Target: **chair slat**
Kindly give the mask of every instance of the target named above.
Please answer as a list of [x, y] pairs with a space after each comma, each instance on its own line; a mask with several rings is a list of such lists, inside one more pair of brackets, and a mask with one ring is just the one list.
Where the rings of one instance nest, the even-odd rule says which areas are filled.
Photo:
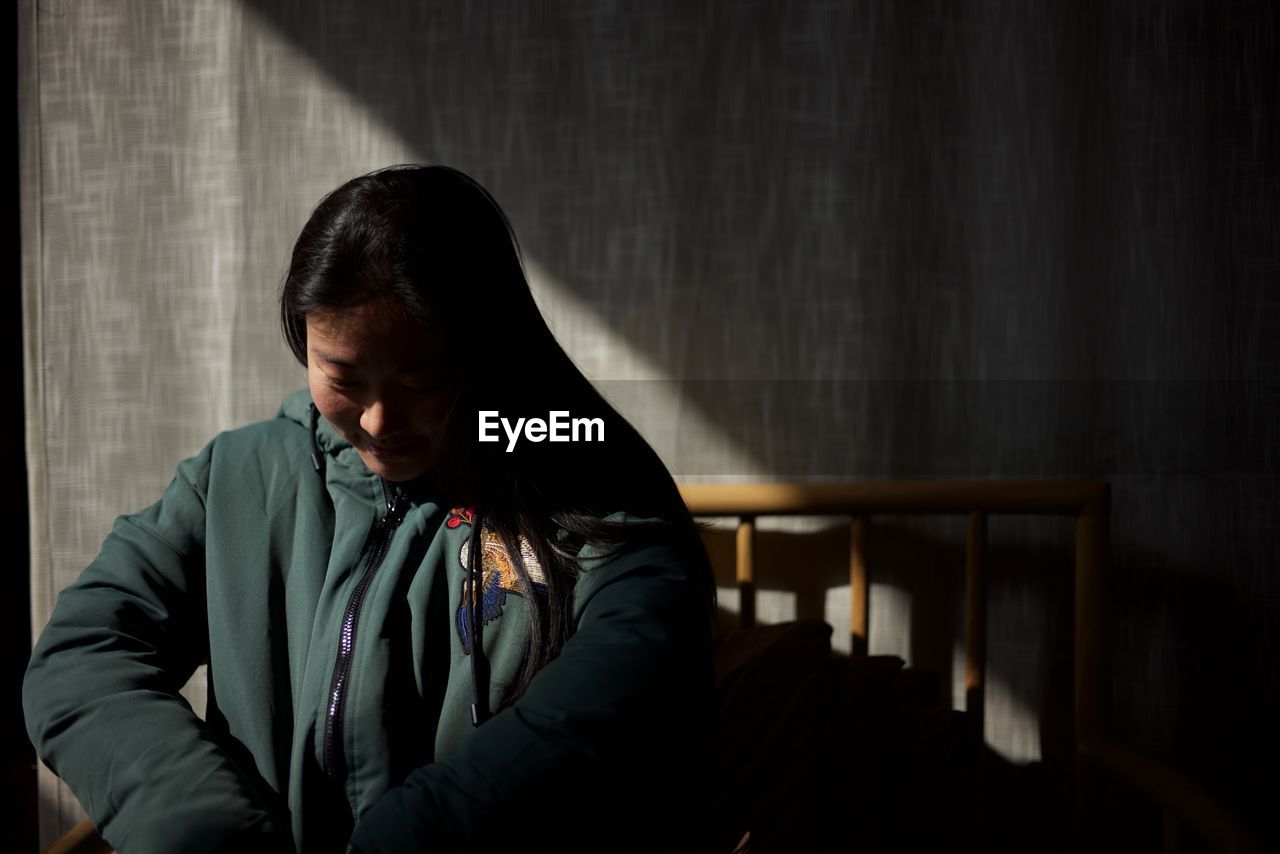
[[738, 524], [736, 543], [736, 577], [739, 593], [739, 623], [744, 629], [753, 626], [755, 622], [755, 585], [754, 572], [755, 520], [754, 516], [742, 516]]
[[854, 516], [851, 523], [850, 554], [850, 577], [851, 599], [850, 626], [852, 649], [853, 654], [866, 654], [868, 650], [868, 612], [869, 586], [866, 553], [866, 540], [869, 518], [865, 516]]

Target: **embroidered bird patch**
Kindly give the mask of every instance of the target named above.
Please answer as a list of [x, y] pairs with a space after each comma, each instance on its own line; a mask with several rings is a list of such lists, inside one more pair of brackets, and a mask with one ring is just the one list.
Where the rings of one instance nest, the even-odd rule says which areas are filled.
[[[500, 616], [508, 594], [522, 595], [515, 565], [497, 533], [484, 526], [480, 532], [481, 552], [481, 581], [479, 587], [482, 627]], [[458, 634], [465, 654], [471, 654], [473, 632], [472, 628], [473, 610], [467, 603], [467, 576], [469, 569], [471, 538], [463, 540], [458, 559], [463, 570], [461, 600], [456, 619]], [[545, 575], [532, 547], [524, 535], [518, 537], [521, 558], [537, 595], [545, 592]], [[474, 521], [474, 513], [468, 508], [453, 508], [445, 527], [456, 528], [464, 524], [470, 526]]]

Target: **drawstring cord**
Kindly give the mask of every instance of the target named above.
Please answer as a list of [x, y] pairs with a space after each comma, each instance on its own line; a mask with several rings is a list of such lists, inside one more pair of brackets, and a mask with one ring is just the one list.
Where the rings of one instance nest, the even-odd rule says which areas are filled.
[[322, 468], [322, 458], [318, 444], [317, 438], [318, 424], [320, 413], [314, 403], [309, 404], [310, 427], [311, 461], [316, 472], [320, 472]]
[[468, 557], [468, 572], [466, 588], [471, 616], [471, 654], [470, 658], [473, 701], [471, 708], [472, 725], [477, 727], [489, 718], [487, 680], [487, 661], [483, 659], [483, 587], [482, 574], [483, 570], [482, 539], [481, 534], [483, 523], [482, 515], [477, 510], [472, 521], [471, 540]]

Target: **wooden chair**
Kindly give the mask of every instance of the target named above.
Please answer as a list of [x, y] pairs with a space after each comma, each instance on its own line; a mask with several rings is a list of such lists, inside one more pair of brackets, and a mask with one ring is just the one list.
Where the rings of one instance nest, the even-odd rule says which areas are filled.
[[966, 514], [968, 522], [965, 555], [965, 709], [975, 731], [981, 734], [986, 663], [986, 582], [987, 520], [991, 514], [1047, 514], [1075, 517], [1074, 737], [1076, 756], [1076, 809], [1090, 803], [1092, 772], [1100, 770], [1139, 790], [1160, 806], [1163, 814], [1164, 851], [1177, 851], [1182, 830], [1189, 829], [1216, 851], [1262, 852], [1261, 844], [1206, 789], [1178, 772], [1129, 748], [1106, 733], [1102, 713], [1107, 672], [1102, 637], [1103, 588], [1110, 552], [1110, 486], [1103, 481], [889, 481], [854, 483], [790, 483], [735, 485], [685, 485], [681, 491], [693, 516], [737, 517], [736, 579], [740, 594], [740, 620], [744, 626], [754, 622], [756, 521], [760, 516], [841, 515], [851, 516], [849, 566], [851, 597], [850, 625], [855, 648], [867, 649], [869, 581], [866, 546], [872, 516]]

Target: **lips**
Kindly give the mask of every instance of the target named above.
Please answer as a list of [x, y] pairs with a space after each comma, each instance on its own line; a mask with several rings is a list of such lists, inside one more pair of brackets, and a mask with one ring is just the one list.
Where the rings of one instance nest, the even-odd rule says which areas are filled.
[[413, 447], [416, 442], [414, 441], [403, 442], [392, 445], [378, 444], [366, 441], [366, 446], [371, 454], [378, 459], [392, 459], [402, 456]]

